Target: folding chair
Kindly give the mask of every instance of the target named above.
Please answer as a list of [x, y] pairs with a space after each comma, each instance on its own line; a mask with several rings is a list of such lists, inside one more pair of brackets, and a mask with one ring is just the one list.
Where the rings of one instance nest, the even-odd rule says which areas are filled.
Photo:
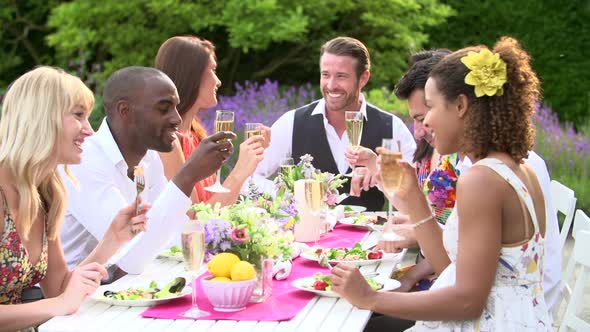
[[[590, 280], [590, 231], [581, 230], [576, 234], [576, 238], [572, 255], [575, 265], [581, 265], [581, 269], [574, 286], [571, 298], [567, 305], [565, 314], [560, 326], [559, 331], [568, 331], [570, 328], [576, 331], [590, 331], [590, 323], [577, 316], [579, 310], [582, 304], [582, 300], [584, 299], [584, 291]], [[590, 224], [590, 219], [585, 215], [584, 216]], [[589, 296], [585, 298], [588, 300]]]
[[564, 247], [572, 223], [575, 210], [576, 200], [574, 191], [566, 186], [555, 180], [552, 180], [550, 184], [551, 186], [551, 194], [555, 208], [556, 208], [557, 212], [560, 212], [565, 215], [561, 231], [560, 232], [560, 237], [559, 242], [562, 249]]

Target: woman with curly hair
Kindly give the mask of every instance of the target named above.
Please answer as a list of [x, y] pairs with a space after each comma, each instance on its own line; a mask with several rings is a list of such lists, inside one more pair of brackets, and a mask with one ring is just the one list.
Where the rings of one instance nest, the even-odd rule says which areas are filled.
[[443, 230], [438, 226], [415, 176], [415, 171], [409, 164], [400, 163], [405, 175], [395, 198], [412, 207], [408, 210], [419, 244], [439, 277], [430, 290], [416, 293], [379, 293], [372, 291], [357, 269], [340, 264], [332, 270], [333, 289], [354, 305], [388, 315], [418, 321], [412, 331], [551, 331], [551, 321], [542, 292], [542, 272], [544, 256], [545, 211], [542, 191], [534, 171], [522, 161], [532, 148], [534, 140], [532, 120], [535, 104], [540, 98], [539, 81], [530, 64], [530, 57], [513, 38], [503, 37], [491, 51], [484, 46], [468, 47], [448, 55], [433, 68], [425, 87], [425, 99], [429, 110], [423, 124], [433, 132], [432, 144], [441, 154], [464, 153], [476, 164], [458, 179], [456, 204]]
[[[3, 101], [0, 125], [0, 232], [2, 236], [0, 250], [0, 330], [15, 331], [36, 325], [54, 316], [75, 313], [85, 297], [93, 293], [107, 273], [102, 265], [126, 242], [138, 231], [146, 229], [145, 207], [140, 215], [135, 216], [135, 205], [122, 209], [113, 220], [108, 231], [91, 254], [73, 271], [68, 271], [59, 235], [67, 200], [65, 186], [57, 168], [59, 164], [80, 164], [82, 152], [81, 147], [83, 140], [94, 133], [87, 119], [95, 103], [92, 92], [76, 77], [51, 67], [39, 67], [23, 75], [11, 84]], [[21, 291], [39, 283], [46, 299], [29, 303], [21, 303]]]

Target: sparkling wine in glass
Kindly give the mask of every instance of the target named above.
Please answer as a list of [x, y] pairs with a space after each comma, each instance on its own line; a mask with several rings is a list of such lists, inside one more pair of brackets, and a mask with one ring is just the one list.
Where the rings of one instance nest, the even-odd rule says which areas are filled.
[[[216, 115], [214, 126], [215, 133], [222, 131], [233, 131], [234, 125], [234, 112], [230, 111], [217, 110]], [[221, 168], [217, 170], [216, 178], [216, 182], [211, 186], [204, 188], [206, 190], [211, 192], [220, 193], [226, 193], [230, 192], [230, 190], [222, 186], [220, 181], [221, 173]]]
[[198, 307], [197, 300], [197, 285], [196, 278], [201, 271], [203, 263], [206, 247], [204, 229], [197, 221], [191, 220], [183, 225], [181, 236], [183, 257], [185, 268], [193, 282], [192, 285], [192, 307], [181, 315], [191, 318], [197, 318], [210, 315], [210, 313], [202, 310]]
[[310, 213], [314, 216], [318, 216], [324, 206], [323, 191], [321, 182], [313, 179], [306, 179], [304, 185], [304, 189], [305, 199], [306, 205]]
[[257, 136], [261, 136], [262, 134], [262, 129], [263, 125], [260, 123], [246, 123], [245, 126], [245, 139], [249, 139], [250, 137]]
[[295, 166], [293, 158], [289, 157], [288, 157], [280, 160], [279, 167], [279, 171], [283, 176], [289, 173], [294, 166]]
[[[360, 112], [355, 112], [345, 111], [345, 121], [347, 134], [350, 144], [354, 147], [359, 147], [361, 140], [363, 128], [363, 114], [359, 111]], [[353, 176], [354, 172], [355, 165], [351, 165], [353, 171], [345, 176]]]
[[[262, 130], [263, 126], [262, 123], [247, 123], [246, 122], [244, 132], [245, 130], [245, 139], [248, 139], [255, 136], [261, 136], [262, 134]], [[249, 180], [248, 181], [251, 186], [252, 183], [252, 176], [248, 176]]]
[[[384, 190], [387, 194], [389, 200], [399, 188], [403, 178], [403, 170], [398, 162], [402, 160], [402, 156], [400, 144], [399, 140], [387, 139], [383, 139], [382, 144], [383, 150], [380, 155], [381, 159], [381, 175]], [[388, 216], [387, 214], [388, 221], [392, 214], [392, 206], [390, 201], [388, 204]]]

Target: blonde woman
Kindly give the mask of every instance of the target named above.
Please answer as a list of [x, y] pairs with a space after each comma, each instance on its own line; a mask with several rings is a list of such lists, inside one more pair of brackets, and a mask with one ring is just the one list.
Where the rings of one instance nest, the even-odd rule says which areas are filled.
[[[34, 326], [54, 316], [71, 314], [76, 311], [85, 297], [94, 292], [107, 273], [102, 265], [112, 256], [121, 245], [131, 239], [135, 230], [146, 230], [145, 207], [140, 215], [134, 217], [134, 205], [122, 209], [114, 219], [107, 233], [93, 252], [73, 272], [67, 269], [59, 236], [59, 231], [67, 201], [65, 188], [57, 169], [58, 164], [75, 164], [81, 161], [81, 144], [93, 132], [87, 120], [93, 107], [94, 99], [92, 92], [76, 77], [51, 67], [40, 67], [25, 74], [11, 84], [3, 102], [0, 126], [0, 231], [2, 238], [0, 250], [0, 331], [13, 331]], [[46, 299], [21, 305], [21, 293], [23, 289], [39, 283]]]

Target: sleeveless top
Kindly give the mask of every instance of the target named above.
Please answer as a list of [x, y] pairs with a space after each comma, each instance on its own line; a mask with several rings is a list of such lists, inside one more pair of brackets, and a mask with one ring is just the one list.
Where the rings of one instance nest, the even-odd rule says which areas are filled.
[[0, 192], [3, 201], [4, 221], [4, 227], [0, 249], [0, 304], [16, 304], [21, 303], [21, 294], [23, 289], [36, 285], [45, 277], [47, 271], [48, 261], [48, 243], [46, 231], [47, 226], [45, 217], [44, 225], [42, 250], [39, 261], [33, 265], [29, 256], [17, 232], [15, 223], [10, 213], [4, 193], [0, 186]]
[[441, 156], [435, 168], [431, 167], [431, 160], [430, 158], [418, 163], [417, 172], [418, 182], [424, 193], [428, 201], [436, 219], [440, 224], [445, 224], [453, 209], [456, 199], [456, 185], [460, 172], [455, 167], [458, 160], [457, 154], [446, 155]]
[[[500, 175], [512, 186], [527, 209], [534, 225], [534, 232], [531, 238], [524, 244], [514, 247], [501, 247], [495, 279], [482, 314], [478, 319], [463, 321], [419, 321], [408, 331], [501, 331], [505, 332], [516, 331], [552, 331], [552, 322], [544, 298], [542, 287], [542, 276], [544, 255], [544, 239], [540, 231], [532, 199], [523, 183], [510, 168], [500, 161], [492, 158], [486, 158], [474, 164], [489, 167]], [[456, 263], [459, 239], [458, 234], [459, 222], [455, 206], [446, 224], [443, 235], [443, 243], [452, 263], [441, 273], [431, 290], [454, 285], [456, 277]]]
[[[191, 135], [185, 135], [179, 132], [177, 134], [180, 140], [181, 145], [185, 160], [188, 160], [193, 151], [199, 146], [200, 140], [195, 132], [191, 129]], [[200, 181], [195, 184], [195, 190], [200, 202], [206, 202], [212, 197], [213, 193], [203, 189], [214, 184], [216, 179], [214, 174]]]

